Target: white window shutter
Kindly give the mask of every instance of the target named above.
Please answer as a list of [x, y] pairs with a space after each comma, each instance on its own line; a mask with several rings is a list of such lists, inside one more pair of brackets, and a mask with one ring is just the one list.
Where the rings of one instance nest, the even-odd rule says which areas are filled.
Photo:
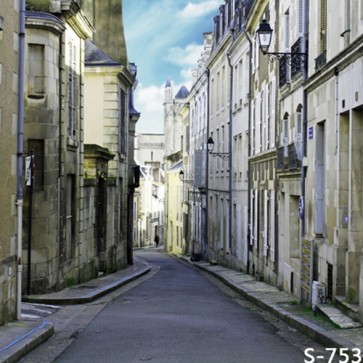
[[271, 109], [270, 114], [270, 126], [269, 124], [270, 130], [270, 144], [271, 148], [275, 148], [276, 128], [276, 120], [275, 107], [276, 83], [275, 79], [274, 78], [271, 82], [270, 93], [270, 105]]
[[302, 140], [302, 113], [303, 112], [300, 111], [296, 112], [296, 140], [297, 142], [301, 142]]
[[250, 245], [253, 245], [254, 239], [254, 192], [252, 189], [250, 192], [250, 204], [251, 208], [250, 219], [249, 224], [250, 222], [250, 230], [251, 236], [250, 241]]
[[268, 212], [269, 214], [268, 205], [269, 204], [268, 197], [269, 199], [268, 192], [269, 192], [266, 188], [264, 191], [264, 197], [263, 220], [263, 224], [264, 222], [263, 231], [263, 256], [266, 257], [267, 257], [268, 247]]
[[269, 233], [270, 253], [270, 259], [273, 263], [275, 260], [275, 211], [275, 190], [271, 190], [270, 193], [270, 206], [269, 204], [270, 210], [270, 214]]
[[254, 246], [257, 250], [258, 246], [258, 222], [259, 218], [258, 203], [258, 189], [257, 189], [253, 192], [255, 193], [254, 200]]
[[304, 1], [302, 0], [298, 0], [298, 17], [297, 21], [298, 27], [298, 33], [299, 37], [303, 36], [304, 30]]

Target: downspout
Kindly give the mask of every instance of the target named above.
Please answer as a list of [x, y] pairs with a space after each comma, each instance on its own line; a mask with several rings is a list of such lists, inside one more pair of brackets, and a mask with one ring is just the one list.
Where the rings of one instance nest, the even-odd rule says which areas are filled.
[[22, 256], [22, 235], [23, 203], [23, 190], [22, 186], [23, 170], [23, 154], [24, 124], [24, 68], [25, 61], [24, 57], [25, 49], [25, 0], [20, 0], [20, 13], [19, 36], [19, 56], [18, 101], [18, 116], [17, 149], [17, 203], [16, 201], [17, 209], [17, 319], [21, 320], [21, 309], [22, 287], [22, 273], [23, 269]]
[[[303, 47], [302, 52], [306, 54], [305, 59], [303, 70], [303, 79], [305, 82], [308, 78], [308, 34], [309, 20], [307, 15], [309, 11], [308, 4], [309, 6], [309, 0], [304, 0], [304, 24]], [[303, 90], [303, 109], [302, 146], [302, 158], [303, 162], [307, 154], [307, 122], [308, 112], [307, 108], [308, 104], [307, 99], [307, 92], [305, 88]], [[307, 169], [307, 164], [306, 167], [302, 161], [301, 174], [301, 194], [304, 206], [302, 218], [301, 233], [301, 237], [303, 237], [305, 233], [305, 181]]]
[[205, 247], [204, 256], [202, 257], [210, 257], [208, 256], [209, 248], [208, 250], [209, 244], [209, 237], [208, 230], [209, 214], [208, 210], [209, 206], [209, 154], [207, 146], [207, 142], [208, 136], [210, 133], [210, 119], [209, 115], [210, 109], [210, 72], [208, 68], [206, 68], [207, 82], [207, 113], [206, 111], [207, 119], [207, 131], [204, 146], [205, 144], [206, 164], [206, 181], [205, 179], [206, 187], [206, 206], [205, 217], [206, 215], [205, 222]]
[[232, 195], [233, 197], [232, 189], [233, 185], [232, 180], [233, 175], [232, 170], [232, 154], [233, 148], [232, 141], [233, 143], [232, 115], [233, 93], [233, 68], [230, 57], [230, 51], [233, 45], [234, 38], [233, 37], [234, 33], [235, 32], [231, 31], [231, 43], [229, 48], [227, 52], [227, 56], [228, 62], [230, 69], [230, 79], [229, 102], [229, 138], [228, 153], [229, 183], [228, 189], [229, 193], [229, 203], [228, 224], [229, 234], [228, 239], [229, 247], [230, 263], [232, 258], [232, 202], [233, 204]]
[[248, 97], [248, 169], [247, 192], [248, 193], [247, 202], [248, 207], [247, 214], [248, 225], [247, 236], [247, 274], [249, 271], [249, 250], [251, 234], [250, 216], [251, 210], [251, 200], [250, 196], [251, 192], [251, 167], [250, 163], [251, 151], [251, 119], [252, 111], [251, 107], [252, 103], [252, 64], [253, 44], [248, 32], [244, 29], [245, 34], [250, 46], [249, 53], [249, 81], [248, 88], [249, 86]]

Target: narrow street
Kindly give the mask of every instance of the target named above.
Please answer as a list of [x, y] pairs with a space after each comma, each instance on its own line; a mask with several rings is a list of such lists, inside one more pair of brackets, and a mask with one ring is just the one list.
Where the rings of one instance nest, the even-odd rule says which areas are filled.
[[[24, 358], [21, 362], [46, 362], [55, 360], [54, 353], [58, 347], [60, 354], [55, 362], [122, 362], [127, 363], [147, 361], [160, 363], [197, 362], [234, 362], [239, 363], [304, 362], [303, 349], [312, 346], [318, 349], [317, 344], [273, 318], [268, 317], [240, 298], [219, 282], [211, 283], [211, 278], [190, 266], [175, 259], [155, 249], [137, 251], [138, 255], [158, 267], [150, 275], [122, 293], [116, 292], [110, 297], [84, 307], [65, 307], [57, 314], [64, 314], [62, 319], [66, 320], [66, 311], [80, 312], [71, 319], [78, 327], [77, 334], [72, 334], [71, 340], [65, 332], [60, 332], [36, 351]], [[60, 347], [63, 344], [69, 347], [62, 353]]]

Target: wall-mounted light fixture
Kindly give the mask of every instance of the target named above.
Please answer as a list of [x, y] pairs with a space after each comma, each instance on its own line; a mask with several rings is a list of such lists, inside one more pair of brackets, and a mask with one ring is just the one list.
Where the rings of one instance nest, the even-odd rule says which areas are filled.
[[263, 19], [260, 24], [259, 29], [256, 31], [258, 36], [259, 44], [260, 49], [264, 55], [268, 55], [270, 61], [280, 60], [282, 58], [291, 65], [291, 63], [297, 63], [299, 62], [302, 67], [304, 65], [307, 59], [307, 53], [303, 52], [268, 52], [271, 43], [273, 30], [270, 26], [266, 19]]
[[207, 142], [207, 146], [209, 154], [213, 156], [217, 156], [222, 158], [224, 160], [228, 160], [229, 156], [229, 153], [227, 152], [213, 152], [214, 146], [214, 141], [212, 137], [209, 137]]
[[182, 169], [179, 173], [179, 177], [180, 181], [182, 181], [184, 183], [188, 183], [190, 184], [194, 182], [194, 180], [185, 180], [184, 177], [184, 172]]

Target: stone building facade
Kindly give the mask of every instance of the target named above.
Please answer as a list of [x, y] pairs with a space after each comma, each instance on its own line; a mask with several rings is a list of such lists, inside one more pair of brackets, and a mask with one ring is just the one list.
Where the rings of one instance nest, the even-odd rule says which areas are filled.
[[[101, 273], [107, 273], [121, 269], [132, 262], [133, 192], [137, 184], [138, 177], [133, 159], [135, 125], [140, 114], [134, 109], [132, 94], [136, 85], [136, 66], [126, 59], [122, 20], [117, 16], [123, 12], [106, 12], [109, 16], [118, 19], [120, 33], [113, 31], [121, 52], [114, 61], [90, 41], [95, 30], [77, 1], [45, 1], [29, 0], [27, 4], [26, 23], [27, 38], [25, 57], [25, 108], [24, 147], [27, 154], [34, 153], [34, 183], [25, 192], [24, 247], [25, 265], [24, 294], [55, 290], [96, 277]], [[102, 54], [101, 59], [91, 57], [95, 48], [97, 55]], [[92, 89], [92, 82], [100, 83], [101, 87]], [[122, 9], [122, 1], [120, 0], [115, 8]], [[102, 103], [93, 102], [95, 96]]]
[[0, 172], [3, 177], [0, 192], [1, 215], [0, 222], [0, 292], [0, 325], [16, 318], [17, 298], [17, 244], [16, 233], [17, 217], [15, 204], [17, 191], [17, 167], [16, 163], [17, 145], [17, 126], [19, 114], [18, 103], [19, 51], [19, 28], [20, 18], [18, 2], [11, 2], [10, 6], [2, 6], [0, 12], [0, 135], [1, 139], [0, 148], [1, 159]]

